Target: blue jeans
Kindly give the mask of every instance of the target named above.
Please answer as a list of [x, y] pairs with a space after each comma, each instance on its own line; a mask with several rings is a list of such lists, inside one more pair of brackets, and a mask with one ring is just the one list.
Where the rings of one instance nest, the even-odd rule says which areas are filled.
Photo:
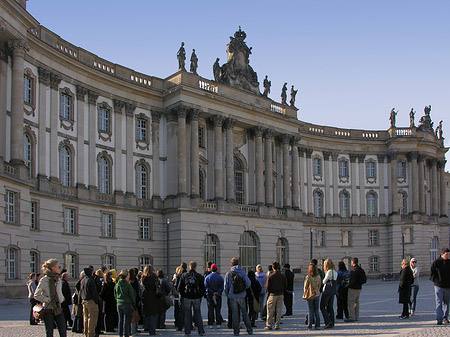
[[156, 333], [156, 324], [157, 316], [155, 315], [150, 315], [145, 317], [146, 321], [146, 325], [148, 329], [150, 335], [155, 335]]
[[121, 337], [125, 335], [125, 337], [129, 337], [130, 335], [131, 323], [131, 318], [133, 310], [133, 308], [131, 304], [127, 304], [125, 305], [119, 305], [117, 306], [119, 318], [118, 321], [119, 332], [119, 336]]
[[322, 294], [320, 302], [320, 310], [321, 310], [325, 325], [327, 325], [331, 323], [333, 324], [335, 323], [334, 310], [333, 308], [334, 300], [335, 295], [324, 295]]
[[436, 310], [436, 319], [439, 323], [443, 321], [443, 319], [448, 319], [450, 300], [450, 288], [443, 288], [435, 286], [434, 285], [435, 290]]
[[317, 296], [310, 300], [307, 300], [308, 304], [309, 313], [308, 318], [308, 327], [312, 329], [312, 323], [314, 319], [315, 323], [315, 327], [320, 327], [320, 323], [319, 306], [319, 296]]
[[223, 321], [223, 319], [221, 315], [222, 297], [217, 295], [216, 299], [216, 303], [214, 303], [213, 296], [212, 294], [208, 294], [207, 298], [208, 312], [208, 325], [213, 325], [215, 324], [220, 325]]
[[231, 308], [232, 314], [232, 324], [234, 332], [235, 335], [240, 333], [240, 314], [241, 313], [248, 332], [253, 332], [247, 310], [246, 305], [246, 299], [245, 297], [243, 298], [229, 298], [229, 303]]
[[[265, 298], [266, 293], [261, 293], [259, 294], [260, 302], [262, 305], [264, 309], [265, 303], [266, 305]], [[259, 315], [262, 320], [264, 310], [259, 314]]]
[[418, 284], [416, 285], [412, 285], [412, 291], [411, 306], [411, 310], [414, 311], [415, 311], [416, 307], [416, 304], [417, 294], [419, 290], [419, 286]]
[[66, 337], [66, 323], [65, 318], [62, 312], [58, 315], [55, 316], [54, 313], [52, 313], [46, 312], [43, 318], [45, 326], [46, 336], [47, 337], [53, 337], [54, 324], [56, 323], [60, 337]]
[[204, 334], [205, 332], [203, 325], [203, 322], [201, 314], [201, 298], [197, 299], [193, 299], [183, 298], [184, 314], [185, 331], [185, 335], [190, 335], [191, 330], [192, 326], [192, 306], [194, 310], [194, 317], [196, 325], [198, 329], [198, 334]]

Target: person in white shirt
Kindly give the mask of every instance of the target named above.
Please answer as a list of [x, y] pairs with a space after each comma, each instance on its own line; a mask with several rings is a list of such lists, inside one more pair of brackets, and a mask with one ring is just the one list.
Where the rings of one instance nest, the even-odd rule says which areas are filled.
[[325, 325], [325, 329], [332, 328], [335, 323], [335, 319], [333, 305], [337, 289], [337, 272], [334, 264], [331, 259], [327, 259], [324, 263], [325, 278], [323, 280], [324, 288], [321, 299], [320, 304], [320, 310], [321, 310]]
[[414, 281], [412, 285], [412, 294], [410, 312], [410, 316], [414, 316], [413, 315], [415, 311], [416, 305], [417, 294], [419, 290], [419, 269], [418, 265], [417, 260], [416, 258], [412, 258], [410, 262], [410, 266], [413, 272], [414, 280]]

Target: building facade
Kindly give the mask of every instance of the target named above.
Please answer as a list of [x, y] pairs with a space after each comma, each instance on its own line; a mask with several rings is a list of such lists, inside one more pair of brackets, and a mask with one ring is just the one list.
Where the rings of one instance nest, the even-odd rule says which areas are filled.
[[[402, 255], [418, 257], [426, 267], [437, 255], [440, 247], [449, 244], [448, 209], [448, 177], [445, 173], [445, 149], [442, 134], [433, 129], [428, 106], [417, 127], [413, 120], [410, 127], [396, 127], [394, 122], [388, 130], [372, 131], [344, 129], [310, 124], [298, 120], [294, 101], [278, 103], [259, 93], [256, 74], [242, 58], [229, 56], [230, 62], [214, 70], [215, 81], [199, 77], [194, 66], [189, 73], [184, 68], [184, 60], [179, 57], [180, 70], [164, 79], [143, 74], [110, 62], [68, 42], [39, 24], [26, 10], [25, 1], [4, 0], [0, 5], [0, 292], [8, 297], [23, 293], [26, 276], [31, 272], [38, 272], [43, 261], [56, 257], [75, 279], [85, 264], [119, 269], [152, 264], [171, 273], [181, 261], [198, 260], [200, 267], [212, 260], [224, 272], [233, 256], [240, 256], [243, 267], [247, 269], [276, 260], [289, 263], [300, 273], [307, 269], [311, 254], [322, 261], [328, 257], [347, 262], [356, 255], [369, 276], [378, 277], [383, 273], [397, 271]], [[228, 49], [248, 59], [244, 33], [239, 28]], [[242, 79], [236, 81], [236, 74], [244, 74]]]

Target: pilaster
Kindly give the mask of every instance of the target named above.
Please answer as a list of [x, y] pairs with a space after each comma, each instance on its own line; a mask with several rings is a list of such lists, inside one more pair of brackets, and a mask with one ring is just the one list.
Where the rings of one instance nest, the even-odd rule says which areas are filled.
[[160, 184], [161, 178], [160, 165], [161, 167], [160, 158], [160, 122], [162, 114], [162, 111], [154, 107], [151, 112], [152, 134], [152, 152], [153, 156], [152, 163], [153, 163], [152, 172], [153, 194], [152, 198], [159, 201], [161, 198], [161, 188]]
[[273, 169], [272, 146], [272, 139], [274, 132], [270, 129], [266, 129], [264, 133], [265, 145], [265, 194], [266, 206], [274, 206], [273, 193], [273, 177], [272, 175]]
[[199, 187], [199, 144], [198, 121], [200, 110], [194, 109], [190, 112], [191, 130], [191, 158], [190, 165], [191, 180], [190, 178], [191, 184], [191, 188], [190, 192], [191, 198], [197, 198], [200, 196]]
[[88, 152], [88, 164], [91, 169], [89, 171], [89, 189], [97, 189], [96, 177], [97, 175], [98, 169], [96, 169], [98, 166], [96, 160], [96, 146], [97, 128], [96, 124], [97, 120], [97, 100], [99, 95], [97, 92], [88, 90], [88, 123], [89, 127], [88, 136], [89, 141]]
[[224, 126], [226, 134], [226, 197], [227, 201], [233, 202], [235, 200], [234, 179], [234, 166], [233, 143], [233, 127], [237, 121], [233, 119], [229, 118], [224, 121]]
[[[88, 90], [80, 85], [76, 85], [77, 111], [77, 173], [77, 187], [84, 188], [86, 187], [85, 180], [85, 158], [84, 149], [85, 145], [84, 142], [86, 137], [85, 132], [85, 98], [87, 94]], [[116, 163], [121, 163], [116, 158]]]
[[263, 163], [263, 140], [262, 142], [263, 128], [261, 127], [256, 127], [252, 130], [254, 131], [256, 148], [255, 164], [256, 178], [256, 205], [265, 205], [264, 186]]
[[51, 73], [50, 76], [50, 135], [50, 181], [59, 181], [58, 169], [58, 160], [59, 156], [58, 149], [58, 136], [57, 138], [58, 130], [58, 122], [60, 113], [58, 109], [59, 105], [59, 85], [61, 81], [61, 77], [57, 74]]

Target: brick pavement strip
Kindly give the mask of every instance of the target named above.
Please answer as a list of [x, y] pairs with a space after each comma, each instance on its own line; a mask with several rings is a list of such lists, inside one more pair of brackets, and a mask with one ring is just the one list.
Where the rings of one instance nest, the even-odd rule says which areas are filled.
[[[427, 280], [423, 280], [420, 288], [416, 315], [407, 320], [400, 320], [398, 317], [401, 311], [401, 306], [398, 302], [397, 290], [398, 282], [369, 281], [362, 291], [361, 300], [360, 321], [353, 323], [347, 323], [337, 320], [335, 328], [327, 330], [308, 331], [304, 323], [304, 319], [307, 309], [306, 302], [300, 299], [301, 285], [297, 284], [295, 289], [294, 316], [282, 319], [281, 331], [263, 331], [264, 321], [258, 321], [253, 333], [260, 335], [290, 336], [297, 335], [362, 336], [398, 336], [427, 337], [450, 336], [450, 325], [437, 326], [434, 317], [434, 297], [432, 284]], [[0, 300], [0, 337], [32, 337], [45, 336], [44, 328], [42, 324], [38, 326], [30, 326], [27, 321], [29, 306], [27, 300]], [[219, 329], [206, 329], [206, 336], [231, 336], [233, 331], [223, 327]], [[172, 328], [158, 331], [163, 336], [183, 336], [183, 332], [178, 332]], [[173, 309], [170, 309], [167, 315], [167, 325], [173, 328]], [[203, 318], [206, 319], [206, 304], [202, 302], [202, 310]], [[83, 336], [68, 331], [68, 336]], [[119, 335], [110, 333], [102, 335], [114, 337]], [[221, 310], [226, 317], [226, 307]], [[192, 337], [197, 336], [196, 331], [192, 331]], [[242, 335], [246, 335], [245, 329], [241, 329]], [[53, 335], [58, 336], [57, 330]]]

